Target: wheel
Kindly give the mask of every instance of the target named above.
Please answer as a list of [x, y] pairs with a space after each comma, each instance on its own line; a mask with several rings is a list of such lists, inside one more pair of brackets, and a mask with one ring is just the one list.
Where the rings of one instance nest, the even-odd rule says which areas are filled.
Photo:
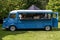
[[16, 29], [16, 27], [14, 26], [10, 26], [9, 30], [11, 31], [15, 31]]
[[46, 26], [45, 29], [46, 31], [50, 31], [52, 28], [50, 26]]

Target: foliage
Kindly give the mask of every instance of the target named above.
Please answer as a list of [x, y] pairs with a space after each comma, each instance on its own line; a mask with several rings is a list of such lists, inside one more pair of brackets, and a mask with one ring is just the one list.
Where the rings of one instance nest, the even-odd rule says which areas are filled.
[[[45, 3], [46, 0], [45, 1], [41, 0], [0, 0], [0, 19], [4, 18], [2, 17], [7, 17], [8, 13], [13, 10], [15, 10], [26, 9], [33, 4], [42, 9], [46, 9], [45, 8], [46, 3], [45, 5], [46, 1]], [[42, 1], [43, 1], [43, 2], [42, 3]], [[44, 4], [44, 5], [43, 6], [43, 4]]]
[[47, 9], [52, 9], [54, 11], [58, 11], [59, 13], [60, 9], [60, 0], [49, 0], [49, 2], [46, 8]]
[[47, 4], [46, 9], [49, 9], [54, 11], [55, 12], [59, 12], [59, 22], [60, 20], [60, 0], [49, 0], [48, 5]]
[[3, 0], [5, 1], [1, 0], [0, 1], [0, 17], [2, 17], [2, 18], [7, 16], [9, 12], [10, 11], [20, 9], [24, 9], [24, 6], [26, 6], [26, 3], [25, 3], [20, 0], [21, 1], [17, 0]]

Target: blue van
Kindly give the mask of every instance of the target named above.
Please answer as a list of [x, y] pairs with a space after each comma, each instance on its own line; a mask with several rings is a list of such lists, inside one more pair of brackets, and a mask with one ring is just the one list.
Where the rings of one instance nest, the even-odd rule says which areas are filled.
[[9, 13], [9, 14], [7, 18], [3, 20], [3, 25], [2, 29], [9, 29], [11, 31], [15, 31], [17, 29], [36, 29], [43, 28], [48, 31], [52, 29], [53, 28], [58, 28], [58, 12], [54, 12], [51, 10], [14, 10], [10, 12]]

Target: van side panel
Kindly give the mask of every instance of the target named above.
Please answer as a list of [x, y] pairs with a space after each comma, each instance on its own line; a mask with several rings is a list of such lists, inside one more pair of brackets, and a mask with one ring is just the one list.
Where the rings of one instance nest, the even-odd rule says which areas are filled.
[[42, 19], [38, 20], [22, 20], [18, 21], [17, 25], [16, 23], [18, 29], [26, 29], [29, 28], [27, 29], [34, 28], [44, 28], [46, 26], [51, 26], [52, 28], [52, 23], [51, 19]]

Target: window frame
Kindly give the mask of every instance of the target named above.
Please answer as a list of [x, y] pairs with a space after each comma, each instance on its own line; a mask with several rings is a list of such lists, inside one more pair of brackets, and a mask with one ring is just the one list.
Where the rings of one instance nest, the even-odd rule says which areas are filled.
[[[11, 13], [9, 16], [9, 18], [14, 18], [12, 19], [16, 18], [16, 15], [15, 13]], [[14, 15], [15, 17], [11, 17], [11, 15]]]
[[[19, 18], [20, 20], [41, 20], [41, 18], [40, 19], [34, 19], [32, 18], [32, 19], [21, 19]], [[52, 15], [50, 13], [38, 13], [38, 14], [44, 14], [45, 17], [45, 14], [50, 14], [51, 15], [50, 20], [52, 18]], [[19, 13], [19, 16], [20, 14], [30, 14], [30, 13]], [[43, 18], [43, 19], [49, 19], [49, 18]], [[37, 13], [33, 13], [33, 14], [37, 14]], [[32, 14], [32, 13], [31, 13]]]

